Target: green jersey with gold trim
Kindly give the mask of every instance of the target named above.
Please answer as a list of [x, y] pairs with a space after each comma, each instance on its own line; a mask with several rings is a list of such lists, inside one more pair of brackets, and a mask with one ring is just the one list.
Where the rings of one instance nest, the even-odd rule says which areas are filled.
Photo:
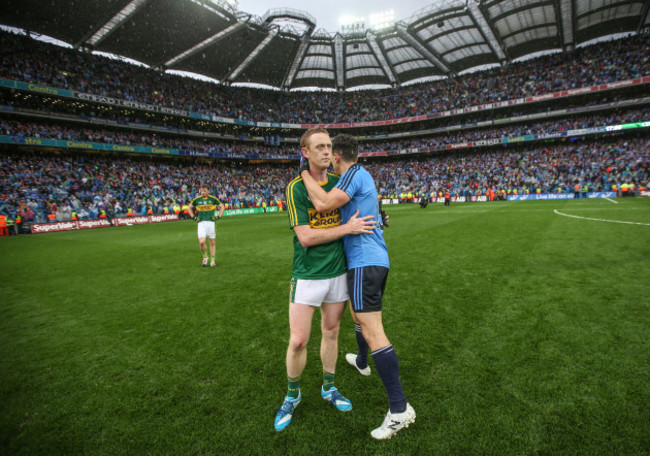
[[[294, 232], [294, 254], [292, 272], [292, 277], [303, 279], [325, 279], [339, 276], [347, 271], [346, 262], [342, 238], [330, 242], [310, 247], [303, 247]], [[314, 229], [325, 229], [341, 225], [341, 217], [339, 209], [325, 212], [317, 212], [308, 196], [302, 177], [296, 177], [287, 185], [286, 192], [287, 209], [291, 228], [301, 225], [308, 225]], [[335, 186], [339, 179], [336, 175], [327, 173], [327, 182], [320, 184], [325, 191], [329, 191]]]
[[190, 204], [192, 207], [194, 213], [200, 217], [200, 221], [210, 221], [213, 215], [218, 215], [218, 209], [221, 204], [220, 200], [214, 196], [209, 195], [204, 198], [203, 196], [196, 197]]

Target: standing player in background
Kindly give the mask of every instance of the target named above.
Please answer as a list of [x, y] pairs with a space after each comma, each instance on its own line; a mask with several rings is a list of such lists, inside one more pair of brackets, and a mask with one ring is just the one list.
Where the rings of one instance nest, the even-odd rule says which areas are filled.
[[[346, 280], [346, 261], [341, 238], [345, 236], [371, 232], [377, 224], [370, 217], [358, 218], [352, 213], [345, 225], [341, 225], [341, 215], [338, 209], [324, 212], [315, 210], [309, 198], [301, 177], [297, 177], [288, 184], [286, 192], [290, 225], [294, 232], [294, 254], [291, 281], [289, 311], [290, 339], [286, 355], [287, 391], [283, 404], [276, 414], [274, 425], [277, 431], [282, 431], [290, 424], [295, 407], [301, 402], [300, 377], [306, 365], [308, 343], [315, 309], [320, 308], [322, 333], [320, 352], [323, 370], [322, 398], [334, 405], [337, 410], [346, 412], [352, 409], [352, 403], [340, 394], [334, 385], [336, 364], [338, 356], [338, 338], [340, 323], [348, 296], [348, 288]], [[300, 140], [302, 156], [308, 160], [310, 173], [328, 190], [334, 187], [339, 178], [327, 172], [331, 160], [332, 144], [326, 129], [312, 128], [305, 132]]]
[[[197, 228], [198, 234], [198, 238], [203, 257], [201, 266], [206, 267], [209, 261], [210, 267], [215, 267], [216, 244], [215, 240], [216, 236], [216, 226], [215, 222], [222, 217], [225, 207], [218, 198], [209, 194], [208, 186], [204, 184], [200, 188], [200, 196], [193, 199], [189, 206], [189, 214], [198, 224]], [[209, 239], [210, 248], [208, 258], [208, 251], [205, 238]]]
[[[381, 228], [358, 236], [344, 236], [344, 242], [348, 271], [347, 279], [350, 297], [351, 314], [355, 322], [358, 349], [358, 355], [348, 354], [345, 358], [363, 375], [371, 375], [368, 363], [368, 349], [370, 349], [375, 365], [388, 396], [389, 410], [381, 426], [370, 433], [372, 437], [378, 439], [389, 439], [397, 432], [415, 421], [416, 415], [414, 409], [407, 402], [401, 384], [397, 354], [385, 333], [382, 320], [382, 301], [389, 269], [389, 257]], [[342, 221], [346, 221], [353, 215], [372, 216], [380, 221], [376, 186], [369, 172], [357, 163], [358, 155], [356, 140], [351, 135], [343, 134], [333, 138], [333, 165], [335, 173], [341, 177], [335, 187], [329, 191], [317, 183], [307, 171], [300, 172], [310, 198], [317, 211], [326, 212], [340, 208]]]

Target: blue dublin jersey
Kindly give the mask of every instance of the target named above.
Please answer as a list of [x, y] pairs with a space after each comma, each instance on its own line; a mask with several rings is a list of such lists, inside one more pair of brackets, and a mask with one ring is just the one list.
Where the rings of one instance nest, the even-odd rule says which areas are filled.
[[[372, 215], [377, 222], [381, 222], [378, 206], [378, 196], [374, 180], [368, 171], [358, 164], [354, 164], [343, 174], [335, 187], [343, 191], [350, 197], [350, 201], [340, 208], [342, 224], [346, 223], [359, 209], [359, 217]], [[389, 268], [389, 258], [386, 244], [383, 237], [383, 231], [379, 227], [370, 234], [348, 235], [343, 238], [348, 269], [369, 266], [381, 266]]]

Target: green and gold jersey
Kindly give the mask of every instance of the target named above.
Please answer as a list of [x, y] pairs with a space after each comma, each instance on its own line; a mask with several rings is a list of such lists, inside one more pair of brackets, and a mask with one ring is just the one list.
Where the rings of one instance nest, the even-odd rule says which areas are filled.
[[201, 221], [210, 221], [213, 215], [218, 215], [218, 209], [221, 203], [219, 199], [209, 194], [206, 198], [200, 196], [192, 200], [190, 204], [195, 215], [198, 215]]
[[[292, 272], [292, 277], [303, 279], [324, 279], [336, 277], [346, 272], [347, 268], [342, 238], [331, 242], [306, 248], [302, 246], [294, 232], [294, 254]], [[291, 228], [301, 225], [307, 225], [315, 229], [325, 229], [341, 225], [341, 218], [339, 209], [326, 212], [317, 212], [309, 198], [302, 177], [297, 177], [288, 184], [286, 192], [287, 209]], [[327, 173], [327, 182], [320, 184], [325, 191], [329, 191], [335, 186], [339, 179], [336, 175]]]

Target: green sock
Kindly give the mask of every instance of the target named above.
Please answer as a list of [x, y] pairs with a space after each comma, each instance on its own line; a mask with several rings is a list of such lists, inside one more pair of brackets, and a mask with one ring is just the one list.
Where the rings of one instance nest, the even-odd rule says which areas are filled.
[[326, 391], [330, 390], [334, 385], [335, 373], [328, 373], [330, 372], [323, 371], [323, 390]]
[[215, 262], [215, 257], [214, 255], [210, 255], [209, 260], [210, 258], [210, 262]]
[[288, 384], [287, 397], [294, 398], [294, 399], [298, 397], [299, 396], [300, 388], [300, 377], [294, 378], [288, 377]]

